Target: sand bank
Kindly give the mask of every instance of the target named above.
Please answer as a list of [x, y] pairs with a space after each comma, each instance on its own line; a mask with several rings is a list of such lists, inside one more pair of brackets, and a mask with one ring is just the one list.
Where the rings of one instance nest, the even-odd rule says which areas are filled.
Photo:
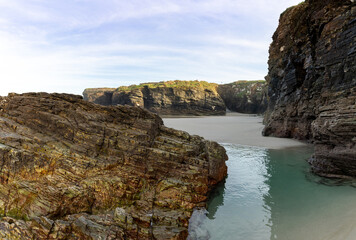
[[271, 149], [279, 149], [289, 147], [294, 147], [305, 146], [306, 143], [292, 139], [269, 137], [262, 136], [263, 123], [262, 125], [263, 118], [259, 116], [245, 114], [229, 113], [225, 116], [194, 117], [181, 117], [169, 118], [165, 117], [163, 118], [164, 124], [168, 127], [186, 131], [191, 134], [199, 135], [209, 140], [213, 140], [222, 143], [231, 143], [244, 145], [255, 146]]

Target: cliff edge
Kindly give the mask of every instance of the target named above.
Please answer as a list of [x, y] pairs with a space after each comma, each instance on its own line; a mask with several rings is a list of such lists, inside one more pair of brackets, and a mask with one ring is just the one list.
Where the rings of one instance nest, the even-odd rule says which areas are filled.
[[267, 136], [287, 137], [313, 141], [315, 145], [315, 154], [310, 162], [314, 171], [320, 175], [332, 177], [356, 176], [356, 22], [356, 6], [354, 1], [308, 0], [294, 7], [289, 8], [281, 15], [279, 25], [273, 37], [273, 42], [270, 47], [269, 72], [267, 77], [269, 106], [265, 116], [265, 128], [263, 133]]
[[64, 94], [30, 93], [19, 95], [14, 94], [0, 98], [0, 239], [186, 239], [188, 223], [194, 207], [205, 206], [208, 193], [215, 184], [224, 179], [227, 173], [225, 162], [227, 158], [224, 148], [214, 142], [207, 141], [200, 137], [165, 127], [160, 117], [140, 108], [125, 106], [105, 107], [85, 101], [79, 96]]
[[263, 79], [259, 81], [238, 81], [231, 83], [218, 85], [217, 90], [219, 94], [223, 100], [226, 106], [229, 110], [242, 113], [255, 114], [263, 114], [267, 107], [267, 94], [266, 83]]
[[111, 92], [111, 101], [107, 101], [103, 104], [101, 99], [106, 99], [106, 96], [110, 96], [110, 91], [103, 91], [100, 89], [86, 89], [83, 93], [84, 99], [89, 101], [105, 105], [126, 105], [142, 107], [154, 113], [162, 115], [225, 115], [226, 109], [223, 101], [217, 92], [216, 88], [217, 84], [205, 82], [206, 81], [177, 81], [170, 81], [154, 83], [144, 83], [139, 85], [123, 86]]
[[226, 112], [226, 106], [229, 110], [244, 113], [260, 114], [264, 112], [267, 106], [266, 89], [266, 83], [264, 80], [260, 81], [238, 81], [233, 83], [220, 85], [203, 81], [188, 81], [177, 80], [152, 83], [144, 83], [139, 85], [123, 86], [116, 89], [104, 88], [89, 88], [84, 90], [83, 95], [85, 100], [103, 105], [123, 105], [138, 106], [161, 115], [224, 115]]

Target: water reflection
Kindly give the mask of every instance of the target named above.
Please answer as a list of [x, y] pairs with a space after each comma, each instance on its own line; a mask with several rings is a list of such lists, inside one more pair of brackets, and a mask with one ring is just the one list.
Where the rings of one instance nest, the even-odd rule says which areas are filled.
[[[265, 182], [268, 185], [269, 189], [268, 193], [263, 196], [264, 203], [270, 210], [270, 217], [268, 225], [271, 229], [270, 239], [293, 239], [293, 233], [294, 229], [299, 227], [298, 224], [293, 226], [292, 223], [301, 216], [305, 215], [306, 217], [311, 214], [310, 209], [305, 209], [305, 203], [312, 199], [306, 195], [305, 175], [308, 170], [306, 163], [306, 158], [310, 156], [310, 152], [299, 149], [289, 149], [287, 150], [270, 150], [268, 153], [268, 161], [266, 161], [266, 168], [268, 175]], [[297, 239], [306, 239], [299, 235]]]
[[[263, 197], [268, 191], [268, 186], [264, 184], [267, 173], [265, 164], [267, 152], [264, 148], [244, 147], [228, 144], [223, 145], [227, 150], [230, 159], [227, 163], [228, 167], [228, 177], [225, 183], [221, 183], [215, 191], [211, 194], [208, 204], [208, 215], [203, 224], [200, 225], [198, 232], [202, 232], [201, 228], [206, 229], [209, 233], [210, 239], [266, 239], [262, 237], [270, 234], [270, 228], [266, 225], [270, 216], [269, 209], [265, 209]], [[196, 235], [194, 239], [204, 239]]]
[[[337, 240], [347, 240], [356, 239], [356, 190], [347, 183], [343, 182], [342, 186], [335, 186], [341, 183], [320, 178], [310, 173], [306, 159], [312, 154], [312, 148], [299, 148], [280, 150], [267, 150], [260, 148], [239, 146], [229, 144], [224, 146], [229, 156], [228, 167], [228, 177], [225, 182], [220, 184], [210, 197], [208, 204], [208, 213], [199, 211], [195, 218], [199, 220], [199, 224], [192, 224], [190, 230], [191, 234], [190, 239], [235, 240], [243, 239], [254, 240], [280, 239], [285, 240], [320, 240], [324, 239]], [[326, 181], [328, 184], [320, 184]]]
[[356, 193], [350, 185], [344, 182], [340, 187], [341, 182], [337, 180], [328, 180], [314, 175], [309, 171], [309, 167], [306, 161], [311, 154], [311, 149], [297, 148], [296, 149], [276, 150], [269, 151], [269, 160], [266, 168], [269, 173], [266, 183], [269, 187], [269, 191], [264, 197], [265, 205], [269, 206], [270, 210], [270, 216], [269, 224], [271, 231], [270, 239], [285, 239], [296, 240], [303, 239], [308, 240], [341, 239], [356, 239], [356, 230], [355, 226], [356, 212]]
[[216, 187], [211, 193], [207, 204], [208, 208], [206, 209], [208, 210], [207, 217], [210, 219], [215, 219], [215, 215], [220, 206], [224, 205], [225, 186], [226, 180], [225, 178], [225, 180], [219, 183]]

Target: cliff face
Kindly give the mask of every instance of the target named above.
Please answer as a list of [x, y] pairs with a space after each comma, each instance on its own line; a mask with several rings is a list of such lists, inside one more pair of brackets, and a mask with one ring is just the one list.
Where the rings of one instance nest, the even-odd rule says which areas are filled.
[[356, 6], [354, 1], [309, 0], [287, 10], [280, 16], [280, 23], [273, 37], [273, 42], [270, 47], [269, 72], [267, 77], [269, 105], [265, 118], [266, 126], [264, 130], [264, 135], [272, 135], [280, 137], [288, 137], [311, 140], [315, 143], [315, 155], [311, 161], [313, 169], [316, 173], [327, 176], [356, 176], [356, 59]]
[[139, 106], [149, 110], [149, 111], [163, 115], [224, 115], [226, 111], [226, 107], [231, 110], [243, 113], [263, 113], [266, 108], [266, 93], [264, 81], [240, 81], [229, 84], [220, 85], [201, 81], [171, 81], [155, 83], [149, 83], [138, 85], [134, 85], [127, 87], [120, 87], [114, 90], [100, 89], [86, 89], [83, 93], [84, 99], [88, 101], [104, 105], [122, 105]]
[[238, 81], [228, 84], [218, 85], [218, 92], [221, 97], [224, 101], [227, 108], [232, 111], [244, 113], [255, 113], [260, 114], [264, 113], [267, 107], [266, 81]]
[[84, 101], [80, 96], [61, 94], [31, 93], [20, 95], [11, 95], [0, 99], [0, 217], [0, 239], [85, 239], [186, 239], [188, 222], [194, 207], [204, 206], [209, 190], [226, 176], [225, 151], [220, 145], [186, 133], [165, 127], [158, 116], [140, 108], [126, 106], [106, 107]]
[[85, 89], [84, 93], [83, 91], [83, 96], [87, 101], [92, 102], [106, 106], [112, 105], [112, 102], [113, 92], [117, 89], [113, 88], [93, 88], [91, 89]]
[[[134, 85], [127, 87], [121, 87], [112, 92], [112, 97], [110, 105], [123, 105], [138, 106], [146, 109], [152, 112], [164, 115], [224, 115], [226, 110], [225, 106], [223, 101], [216, 91], [216, 84], [211, 84], [206, 82], [192, 81], [167, 81], [169, 82], [151, 83], [138, 85]], [[96, 89], [84, 90], [84, 99], [90, 101], [98, 103], [98, 98], [105, 98], [104, 95], [100, 89], [94, 94], [88, 94], [90, 91], [94, 93]]]
[[113, 92], [113, 104], [125, 104], [142, 107], [152, 112], [164, 115], [225, 115], [225, 106], [223, 101], [216, 91], [215, 86], [210, 88], [202, 87], [159, 87], [151, 88], [145, 85], [143, 88]]

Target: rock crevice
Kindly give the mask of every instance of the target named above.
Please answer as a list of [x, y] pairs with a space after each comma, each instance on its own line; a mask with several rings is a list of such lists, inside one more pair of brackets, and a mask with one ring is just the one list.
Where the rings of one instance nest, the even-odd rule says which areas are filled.
[[114, 89], [103, 88], [85, 89], [83, 95], [85, 100], [103, 105], [123, 105], [138, 106], [161, 115], [224, 115], [227, 108], [232, 111], [244, 113], [260, 114], [264, 112], [267, 106], [266, 89], [265, 81], [239, 81], [228, 84], [224, 84], [220, 85], [203, 81], [171, 81], [155, 83], [147, 83]]
[[356, 40], [356, 6], [354, 1], [308, 0], [288, 9], [281, 15], [279, 25], [273, 37], [273, 42], [270, 47], [269, 72], [267, 77], [269, 106], [265, 116], [265, 124], [264, 135], [271, 135], [279, 137], [288, 137], [312, 141], [315, 145], [315, 155], [311, 161], [314, 172], [324, 176], [356, 176], [356, 148], [355, 143], [356, 130], [355, 126], [356, 116]]
[[102, 106], [82, 100], [80, 96], [64, 94], [31, 93], [19, 95], [15, 94], [0, 98], [0, 217], [0, 238], [11, 239], [49, 239], [138, 239], [186, 239], [189, 219], [194, 208], [205, 205], [207, 194], [214, 185], [225, 177], [227, 171], [225, 163], [227, 157], [224, 149], [216, 143], [207, 141], [200, 137], [165, 127], [160, 117], [143, 109], [129, 106]]

